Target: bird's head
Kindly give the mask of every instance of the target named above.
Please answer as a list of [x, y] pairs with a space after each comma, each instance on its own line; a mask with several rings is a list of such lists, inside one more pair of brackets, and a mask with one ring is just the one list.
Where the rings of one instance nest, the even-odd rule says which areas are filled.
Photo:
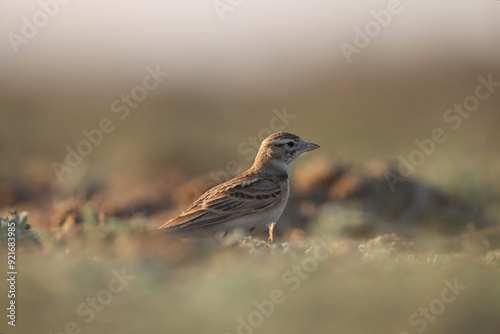
[[295, 159], [307, 152], [319, 148], [320, 146], [316, 144], [310, 143], [298, 136], [287, 132], [279, 132], [271, 135], [263, 141], [260, 148], [255, 161], [254, 166], [269, 165], [280, 169], [284, 169], [288, 172]]

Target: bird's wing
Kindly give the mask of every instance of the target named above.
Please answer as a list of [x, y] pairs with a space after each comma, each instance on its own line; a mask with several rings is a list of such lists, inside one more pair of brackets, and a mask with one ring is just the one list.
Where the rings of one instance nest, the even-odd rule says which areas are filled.
[[272, 180], [253, 176], [254, 177], [236, 178], [211, 189], [204, 194], [188, 209], [175, 218], [158, 227], [156, 230], [161, 231], [185, 230], [203, 227], [213, 224], [223, 222], [273, 206], [280, 200], [282, 195], [281, 188], [278, 183]]

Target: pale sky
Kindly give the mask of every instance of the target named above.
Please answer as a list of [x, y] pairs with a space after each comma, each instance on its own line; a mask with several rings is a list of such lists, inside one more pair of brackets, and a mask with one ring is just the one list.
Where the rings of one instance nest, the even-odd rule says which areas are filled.
[[395, 66], [428, 58], [459, 59], [498, 69], [500, 65], [500, 9], [498, 1], [415, 1], [401, 0], [401, 9], [360, 54], [353, 55], [353, 62], [348, 65], [339, 46], [342, 42], [353, 43], [356, 27], [363, 29], [367, 23], [374, 20], [371, 12], [386, 9], [390, 1], [346, 1], [262, 0], [242, 1], [224, 14], [222, 21], [211, 0], [155, 1], [107, 0], [81, 1], [73, 0], [61, 6], [26, 44], [20, 44], [16, 55], [9, 39], [9, 32], [22, 36], [25, 16], [31, 23], [41, 8], [41, 3], [51, 3], [56, 0], [33, 1], [7, 0], [0, 3], [0, 86], [5, 94], [19, 93], [27, 89], [39, 94], [87, 89], [89, 94], [99, 94], [114, 85], [131, 81], [140, 76], [146, 66], [158, 66], [176, 76], [175, 84], [164, 88], [170, 91], [182, 91], [183, 87], [198, 87], [210, 94], [211, 90], [226, 93], [250, 91], [258, 96], [265, 96], [267, 90], [278, 86], [299, 88], [325, 75], [324, 69], [333, 71], [358, 66]]

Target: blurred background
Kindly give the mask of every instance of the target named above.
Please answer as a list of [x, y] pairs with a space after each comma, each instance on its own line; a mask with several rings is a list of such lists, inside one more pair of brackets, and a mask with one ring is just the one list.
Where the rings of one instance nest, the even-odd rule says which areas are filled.
[[[401, 2], [400, 10], [367, 46], [352, 54], [348, 64], [340, 46], [342, 42], [355, 46], [356, 26], [364, 31], [366, 24], [374, 20], [371, 11], [387, 10], [387, 1], [345, 1], [327, 2], [277, 1], [273, 2], [255, 1], [217, 10], [214, 1], [159, 2], [155, 1], [108, 1], [60, 4], [57, 12], [28, 42], [18, 44], [16, 53], [7, 34], [12, 33], [22, 36], [23, 16], [33, 23], [33, 16], [43, 8], [35, 1], [3, 1], [0, 9], [2, 14], [0, 59], [1, 115], [4, 126], [0, 134], [3, 177], [11, 177], [23, 171], [32, 159], [63, 162], [67, 145], [74, 148], [83, 137], [82, 130], [96, 128], [102, 118], [110, 118], [117, 128], [83, 160], [82, 166], [113, 174], [126, 170], [161, 168], [164, 164], [180, 166], [189, 173], [201, 173], [221, 168], [231, 159], [247, 163], [237, 148], [239, 144], [269, 125], [274, 107], [297, 116], [284, 129], [321, 144], [323, 155], [345, 154], [359, 162], [374, 159], [396, 159], [401, 154], [409, 154], [415, 147], [414, 140], [428, 138], [433, 128], [445, 126], [442, 113], [474, 92], [479, 76], [500, 78], [499, 14], [495, 2], [443, 1]], [[451, 172], [473, 171], [478, 177], [496, 174], [491, 171], [500, 141], [495, 127], [498, 123], [500, 94], [495, 93], [479, 107], [417, 171], [418, 175], [440, 182], [443, 178], [433, 176], [437, 164]], [[170, 73], [168, 77], [147, 95], [123, 122], [111, 109], [112, 102], [142, 83], [148, 66]]]
[[[382, 170], [394, 170], [418, 148], [414, 141], [430, 138], [434, 128], [442, 128], [447, 136], [411, 175], [409, 207], [420, 205], [413, 198], [420, 183], [435, 190], [439, 199], [450, 197], [465, 204], [463, 224], [494, 225], [500, 215], [500, 122], [500, 87], [490, 86], [495, 91], [465, 118], [446, 123], [445, 112], [474, 94], [482, 78], [500, 83], [500, 10], [496, 1], [298, 1], [294, 0], [264, 1], [193, 0], [177, 1], [70, 1], [64, 5], [56, 0], [28, 1], [1, 1], [0, 7], [0, 123], [0, 210], [28, 210], [33, 228], [61, 238], [58, 230], [86, 220], [82, 202], [92, 201], [96, 222], [102, 224], [115, 216], [128, 222], [140, 213], [143, 225], [152, 228], [181, 210], [206, 188], [252, 165], [256, 145], [274, 129], [295, 133], [322, 148], [300, 159], [294, 167], [295, 201], [285, 217], [303, 219], [290, 225], [301, 227], [307, 219], [323, 225], [331, 211], [317, 209], [325, 200], [304, 203], [314, 189], [317, 199], [324, 195], [310, 184], [333, 183], [338, 172], [358, 168], [362, 176], [347, 175], [348, 185], [327, 190], [328, 201], [343, 199], [366, 176], [366, 187], [353, 194], [384, 212], [384, 204], [406, 196], [398, 186], [409, 187], [407, 181], [397, 185], [386, 202], [376, 202], [379, 187], [385, 195], [390, 189]], [[393, 218], [402, 225], [410, 211], [389, 209], [380, 219]], [[75, 166], [68, 166], [68, 151], [81, 149], [89, 154], [72, 160]], [[85, 132], [94, 133], [96, 144], [84, 146]], [[365, 230], [354, 234], [373, 237], [378, 233]], [[347, 321], [342, 328], [362, 332], [365, 328], [350, 328]], [[52, 310], [57, 313], [61, 306], [54, 302]], [[349, 207], [347, 218], [358, 208]], [[286, 314], [296, 314], [290, 305]], [[52, 331], [63, 326], [45, 326]], [[442, 328], [459, 330], [444, 323]], [[234, 160], [237, 168], [227, 167]]]

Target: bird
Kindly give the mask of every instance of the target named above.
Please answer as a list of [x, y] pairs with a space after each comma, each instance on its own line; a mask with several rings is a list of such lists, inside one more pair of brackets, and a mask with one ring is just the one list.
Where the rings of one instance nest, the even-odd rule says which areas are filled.
[[197, 232], [193, 234], [213, 235], [220, 242], [227, 234], [236, 229], [240, 229], [247, 235], [265, 232], [269, 223], [276, 223], [283, 212], [288, 200], [290, 192], [290, 170], [293, 163], [296, 159], [307, 152], [317, 149], [319, 145], [308, 142], [294, 134], [286, 132], [278, 132], [268, 136], [261, 144], [253, 165], [246, 171], [232, 179], [210, 189], [202, 195], [187, 209], [174, 218], [157, 227], [154, 231], [159, 232]]

